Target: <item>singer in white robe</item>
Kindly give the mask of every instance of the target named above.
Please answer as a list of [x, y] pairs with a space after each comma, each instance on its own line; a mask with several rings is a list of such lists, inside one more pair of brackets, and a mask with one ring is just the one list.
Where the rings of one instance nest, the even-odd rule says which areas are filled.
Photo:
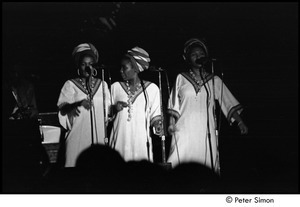
[[[106, 113], [105, 118], [107, 121], [107, 116], [110, 105], [110, 93], [108, 89], [107, 83], [102, 81], [99, 79], [95, 79], [95, 86], [92, 92], [93, 102], [92, 112], [92, 116], [93, 126], [91, 123], [91, 111], [86, 109], [82, 106], [78, 107], [79, 112], [79, 116], [73, 117], [75, 116], [63, 115], [59, 111], [59, 121], [62, 126], [67, 130], [65, 138], [66, 144], [66, 158], [65, 167], [73, 167], [76, 165], [76, 161], [81, 152], [90, 147], [92, 143], [95, 144], [104, 144], [105, 133], [104, 129], [105, 125], [104, 121], [103, 88], [104, 83], [105, 99], [105, 103]], [[82, 85], [78, 79], [73, 79], [65, 82], [65, 83], [61, 90], [57, 105], [60, 107], [66, 103], [70, 104], [78, 102], [84, 99], [88, 99], [88, 93]], [[91, 126], [93, 129], [93, 142], [92, 139]]]
[[59, 112], [58, 115], [59, 121], [62, 127], [66, 130], [65, 143], [65, 167], [75, 167], [77, 159], [83, 151], [90, 147], [93, 144], [103, 144], [108, 141], [106, 134], [106, 126], [109, 107], [110, 109], [110, 93], [106, 82], [96, 77], [98, 71], [92, 66], [98, 62], [99, 55], [95, 46], [90, 43], [82, 43], [75, 47], [72, 53], [75, 61], [75, 66], [77, 69], [78, 78], [71, 79], [66, 81], [63, 86], [60, 93], [57, 104]]
[[243, 121], [239, 114], [242, 112], [242, 107], [219, 77], [205, 71], [208, 67], [208, 51], [204, 42], [196, 38], [190, 38], [184, 45], [184, 58], [189, 68], [189, 72], [183, 72], [178, 74], [169, 99], [168, 111], [170, 115], [170, 124], [168, 128], [169, 133], [172, 134], [172, 140], [168, 162], [171, 162], [174, 168], [179, 164], [193, 162], [199, 163], [212, 169], [219, 174], [220, 170], [217, 127], [217, 115], [215, 114], [216, 104], [215, 100], [217, 100], [222, 111], [229, 122], [237, 121], [242, 135], [248, 133], [248, 128]]
[[[130, 115], [127, 107], [117, 113], [113, 125], [110, 138], [110, 143], [111, 147], [119, 152], [126, 161], [136, 161], [147, 160], [153, 163], [152, 141], [150, 135], [150, 131], [155, 122], [161, 120], [160, 97], [160, 92], [158, 87], [153, 83], [144, 80], [145, 90], [145, 94], [141, 86], [134, 96], [131, 108]], [[111, 86], [112, 105], [115, 105], [118, 101], [127, 102], [128, 98], [127, 86], [126, 86], [125, 82], [116, 82]], [[129, 116], [131, 116], [129, 121]]]
[[[178, 119], [176, 126], [177, 130], [173, 136], [168, 161], [171, 162], [173, 167], [177, 166], [179, 163], [194, 162], [200, 163], [212, 168], [210, 154], [210, 145], [208, 137], [208, 131], [211, 136], [211, 144], [214, 170], [219, 171], [219, 161], [218, 142], [215, 131], [215, 127], [216, 127], [213, 114], [214, 113], [213, 109], [214, 103], [212, 92], [212, 75], [207, 76], [205, 84], [209, 92], [209, 96], [208, 101], [206, 91], [203, 85], [200, 91], [196, 92], [196, 84], [187, 71], [178, 75], [175, 84], [171, 93], [169, 102], [168, 113]], [[215, 76], [214, 80], [215, 88], [215, 98], [222, 107], [222, 111], [230, 122], [234, 121], [232, 114], [235, 112], [241, 113], [242, 107], [218, 76]], [[208, 130], [207, 119], [209, 122], [209, 132]], [[222, 93], [222, 86], [223, 88], [223, 96]]]
[[138, 74], [143, 71], [148, 69], [150, 60], [149, 54], [143, 49], [139, 47], [135, 47], [125, 53], [121, 61], [121, 68], [120, 72], [123, 80], [123, 82], [116, 82], [112, 84], [111, 91], [113, 109], [116, 109], [114, 114], [115, 118], [111, 132], [110, 141], [110, 146], [118, 151], [124, 159], [126, 161], [135, 161], [148, 160], [149, 162], [153, 162], [152, 142], [150, 135], [151, 127], [155, 131], [157, 135], [162, 134], [161, 119], [160, 91], [156, 84], [145, 80], [141, 80]]

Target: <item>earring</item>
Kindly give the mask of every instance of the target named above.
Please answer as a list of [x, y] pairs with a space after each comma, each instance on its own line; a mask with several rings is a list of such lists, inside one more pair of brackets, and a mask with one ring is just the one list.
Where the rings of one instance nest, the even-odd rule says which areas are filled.
[[[94, 68], [92, 74], [94, 77], [97, 76], [97, 70], [95, 69]], [[95, 70], [95, 74], [94, 72]]]
[[78, 68], [77, 71], [78, 76], [80, 76], [80, 73]]

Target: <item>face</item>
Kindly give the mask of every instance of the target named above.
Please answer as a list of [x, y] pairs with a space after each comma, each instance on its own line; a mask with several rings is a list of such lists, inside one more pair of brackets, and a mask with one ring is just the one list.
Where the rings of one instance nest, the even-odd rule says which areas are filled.
[[132, 64], [130, 60], [128, 59], [123, 59], [121, 62], [121, 68], [120, 72], [122, 77], [124, 81], [132, 80], [133, 79], [137, 76], [137, 72], [135, 68]]
[[206, 56], [205, 50], [201, 47], [199, 46], [198, 46], [191, 48], [191, 49], [187, 56], [188, 56], [187, 59], [188, 63], [194, 68], [200, 68], [204, 65], [201, 64], [197, 64], [196, 61], [196, 60]]
[[79, 65], [80, 76], [83, 77], [89, 77], [89, 75], [90, 71], [86, 71], [86, 67], [90, 67], [91, 68], [94, 63], [94, 59], [93, 58], [89, 56], [87, 56], [83, 57], [83, 58]]

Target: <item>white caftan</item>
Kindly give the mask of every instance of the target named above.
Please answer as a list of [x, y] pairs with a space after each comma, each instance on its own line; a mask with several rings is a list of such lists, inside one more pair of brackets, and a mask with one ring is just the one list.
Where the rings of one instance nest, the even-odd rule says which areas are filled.
[[[110, 146], [118, 151], [124, 159], [126, 161], [135, 161], [146, 160], [153, 162], [152, 142], [149, 134], [150, 126], [152, 126], [154, 122], [161, 119], [160, 96], [159, 88], [153, 83], [144, 80], [145, 94], [143, 91], [142, 86], [135, 94], [131, 112], [131, 119], [128, 121], [129, 111], [128, 113], [129, 107], [124, 108], [116, 114], [111, 132], [110, 141]], [[127, 103], [128, 97], [127, 87], [125, 82], [115, 82], [111, 88], [112, 104], [116, 104], [119, 100]]]
[[[219, 161], [218, 142], [215, 131], [215, 123], [213, 114], [215, 110], [213, 109], [215, 104], [213, 100], [213, 81], [211, 74], [206, 76], [204, 82], [209, 92], [209, 97], [207, 100], [207, 93], [203, 84], [199, 92], [198, 90], [197, 84], [188, 72], [177, 74], [176, 82], [172, 90], [169, 101], [168, 109], [168, 113], [178, 119], [176, 123], [177, 132], [173, 135], [171, 145], [168, 161], [172, 163], [172, 167], [174, 167], [181, 163], [196, 162], [212, 168], [210, 146], [208, 136], [208, 125], [207, 120], [209, 120], [209, 126], [211, 137], [211, 143], [213, 166], [214, 171], [218, 173], [220, 169]], [[218, 76], [214, 76], [215, 94], [215, 98], [221, 106], [222, 111], [225, 116], [231, 122], [235, 121], [232, 116], [234, 111], [241, 113], [242, 107], [224, 84], [223, 87], [222, 104], [221, 101], [222, 81]]]
[[[86, 110], [83, 106], [79, 106], [78, 108], [80, 112], [79, 116], [75, 117], [71, 117], [70, 115], [62, 115], [60, 110], [58, 114], [60, 124], [67, 130], [66, 137], [66, 158], [65, 167], [73, 167], [76, 165], [76, 161], [81, 152], [91, 146], [91, 144], [104, 144], [105, 133], [104, 128], [105, 125], [104, 122], [103, 87], [103, 82], [104, 85], [105, 110], [106, 108], [105, 117], [107, 119], [108, 110], [110, 107], [110, 93], [108, 89], [107, 83], [102, 81], [99, 79], [95, 79], [95, 85], [92, 91], [93, 104], [94, 106], [92, 111], [93, 133], [93, 142], [92, 142], [91, 123], [91, 115], [90, 110]], [[60, 109], [65, 103], [71, 104], [80, 101], [84, 99], [88, 99], [88, 93], [87, 91], [80, 82], [79, 79], [72, 79], [67, 81], [66, 81], [61, 90], [58, 101], [57, 105]]]

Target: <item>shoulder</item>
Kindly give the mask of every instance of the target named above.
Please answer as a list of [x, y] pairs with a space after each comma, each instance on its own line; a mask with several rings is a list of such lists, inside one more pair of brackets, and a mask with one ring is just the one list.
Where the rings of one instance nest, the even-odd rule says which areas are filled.
[[74, 83], [79, 81], [79, 79], [77, 78], [73, 78], [75, 79], [70, 79], [65, 81], [64, 84], [65, 85], [74, 85]]
[[117, 81], [115, 82], [111, 85], [111, 89], [113, 89], [120, 88], [122, 83], [123, 84], [125, 85], [125, 82], [121, 82]]
[[[213, 75], [214, 81], [221, 82], [222, 82], [222, 80], [218, 75], [214, 75], [214, 77]], [[212, 76], [211, 74], [211, 78], [212, 80]]]
[[190, 73], [186, 71], [185, 72], [181, 72], [176, 75], [176, 80], [180, 80], [184, 78], [187, 79], [187, 76], [188, 78]]
[[68, 80], [64, 83], [74, 84], [79, 83], [81, 79], [79, 78], [73, 78]]
[[180, 83], [186, 79], [188, 79], [189, 73], [187, 72], [180, 72], [182, 73], [178, 73], [175, 80], [175, 84], [179, 84]]
[[186, 72], [182, 72], [178, 74], [176, 78], [179, 79], [186, 77], [185, 78], [189, 76], [191, 74], [189, 72], [185, 71]]
[[103, 85], [108, 86], [107, 82], [104, 80], [105, 81], [101, 80], [103, 79], [95, 78], [95, 83], [105, 84]]
[[[121, 82], [117, 81], [113, 83], [112, 86], [113, 87], [120, 86]], [[124, 84], [125, 84], [125, 83], [124, 82]]]
[[76, 82], [79, 82], [79, 79], [75, 78], [74, 79], [70, 79], [65, 81], [63, 84], [63, 88], [71, 88], [75, 86]]
[[179, 77], [189, 75], [189, 72], [185, 71], [186, 72], [182, 72], [178, 74], [177, 73], [177, 77]]
[[158, 87], [154, 82], [148, 81], [143, 80], [143, 82], [146, 88], [157, 88], [158, 90]]

